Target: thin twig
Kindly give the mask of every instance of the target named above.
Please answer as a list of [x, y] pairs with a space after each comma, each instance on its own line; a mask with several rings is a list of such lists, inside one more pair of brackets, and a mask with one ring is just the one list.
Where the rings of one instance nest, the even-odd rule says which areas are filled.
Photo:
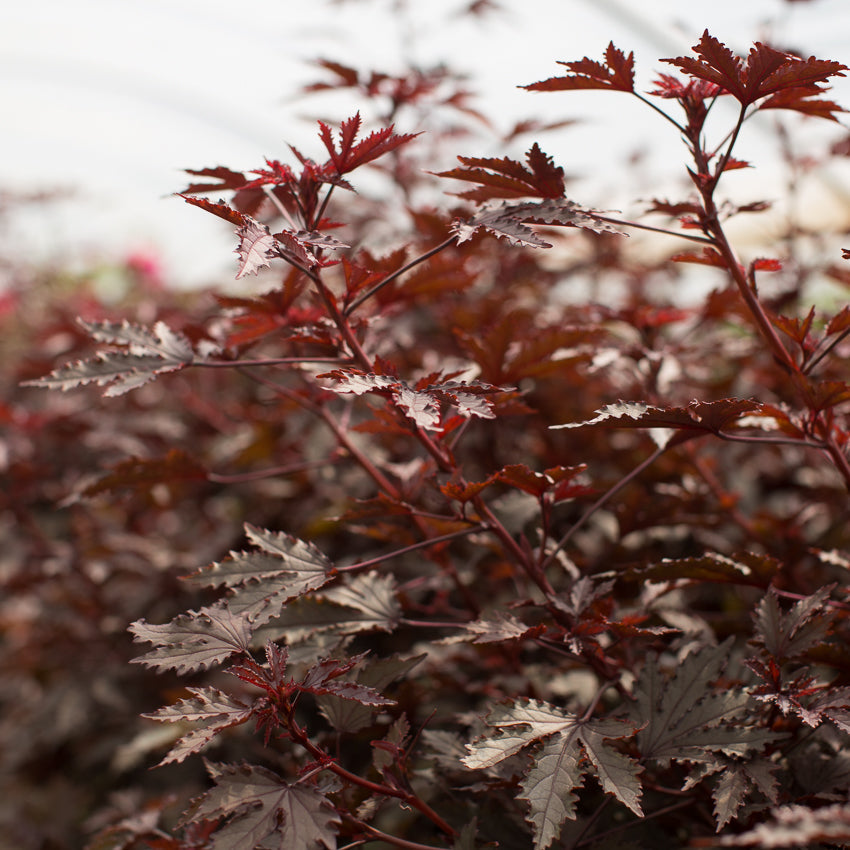
[[849, 328], [837, 335], [819, 351], [814, 354], [812, 358], [803, 365], [802, 370], [803, 374], [810, 374], [813, 369], [839, 344], [850, 334], [850, 328]]
[[487, 531], [486, 525], [479, 524], [461, 530], [430, 538], [424, 540], [376, 557], [350, 565], [336, 568], [338, 572], [348, 572], [371, 566], [410, 552], [474, 533], [478, 531]]
[[289, 213], [274, 193], [273, 189], [267, 185], [262, 185], [262, 191], [275, 207], [280, 214], [288, 223], [293, 231], [297, 231], [300, 230], [299, 226], [293, 221]]
[[696, 242], [710, 245], [714, 243], [711, 238], [704, 236], [700, 236], [653, 226], [642, 224], [628, 220], [616, 219], [593, 212], [593, 218], [612, 224], [648, 231]]
[[596, 500], [558, 542], [555, 548], [548, 556], [542, 567], [544, 569], [551, 565], [558, 552], [564, 548], [573, 536], [598, 509], [632, 480], [653, 463], [666, 451], [667, 446], [659, 446], [656, 450], [629, 473], [617, 482]]
[[694, 801], [689, 798], [650, 813], [646, 815], [641, 819], [627, 822], [604, 832], [582, 840], [573, 846], [577, 848], [587, 845], [627, 830], [637, 823], [644, 823], [649, 820], [659, 817], [686, 806], [692, 806]]
[[415, 258], [376, 284], [344, 308], [343, 315], [348, 316], [358, 307], [394, 280], [412, 268], [443, 250], [454, 242], [456, 238], [453, 234], [438, 245], [421, 255]]

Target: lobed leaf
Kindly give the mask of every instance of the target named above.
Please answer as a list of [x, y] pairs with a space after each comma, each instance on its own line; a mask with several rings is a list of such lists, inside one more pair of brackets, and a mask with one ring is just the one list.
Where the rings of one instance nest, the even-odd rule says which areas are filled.
[[459, 160], [464, 167], [437, 173], [438, 176], [480, 184], [477, 188], [456, 194], [463, 199], [479, 202], [500, 198], [514, 199], [524, 197], [563, 198], [565, 183], [563, 168], [555, 166], [551, 158], [535, 143], [526, 155], [527, 167], [509, 158], [483, 158], [458, 156]]
[[159, 625], [147, 623], [144, 619], [132, 623], [129, 628], [136, 641], [152, 643], [155, 648], [133, 661], [160, 671], [172, 669], [181, 674], [206, 669], [222, 662], [235, 653], [248, 651], [251, 634], [251, 628], [247, 618], [233, 613], [226, 604], [220, 604], [179, 615], [168, 623]]
[[486, 718], [487, 724], [497, 732], [488, 733], [467, 745], [468, 755], [461, 759], [466, 766], [474, 769], [491, 767], [516, 754], [530, 744], [544, 739], [543, 748], [535, 753], [533, 763], [522, 782], [519, 798], [528, 801], [530, 809], [528, 819], [534, 828], [536, 850], [545, 850], [557, 837], [565, 820], [575, 818], [576, 789], [581, 787], [586, 769], [584, 758], [592, 764], [604, 789], [637, 814], [642, 815], [639, 799], [641, 790], [638, 774], [640, 767], [635, 761], [604, 744], [605, 739], [626, 737], [634, 732], [634, 726], [619, 720], [594, 720], [580, 717], [538, 700], [526, 699], [494, 707]]
[[827, 602], [834, 585], [829, 585], [800, 600], [787, 612], [782, 612], [775, 589], [771, 588], [758, 604], [755, 613], [755, 642], [763, 647], [773, 657], [781, 662], [800, 655], [814, 646], [823, 643], [829, 632], [832, 618], [827, 607]]
[[162, 760], [158, 766], [182, 762], [187, 757], [204, 749], [211, 740], [222, 731], [250, 720], [254, 708], [215, 688], [196, 688], [190, 687], [186, 689], [194, 696], [142, 716], [163, 722], [195, 722], [210, 721], [205, 725], [193, 730], [181, 737]]
[[724, 726], [720, 725], [746, 709], [751, 697], [743, 689], [727, 688], [720, 690], [710, 688], [709, 684], [719, 676], [726, 664], [732, 642], [731, 638], [716, 647], [706, 647], [687, 656], [668, 679], [663, 676], [656, 655], [649, 656], [635, 684], [634, 692], [635, 702], [631, 715], [635, 722], [646, 724], [638, 733], [637, 744], [643, 757], [660, 760], [674, 759], [696, 761], [709, 757], [712, 752], [745, 755], [773, 738], [773, 734], [751, 726]]
[[208, 763], [207, 768], [216, 786], [194, 801], [181, 820], [182, 825], [204, 821], [224, 820], [210, 836], [210, 850], [246, 850], [252, 848], [277, 846], [289, 850], [315, 850], [319, 845], [333, 850], [336, 846], [336, 830], [341, 821], [326, 796], [307, 783], [286, 784], [277, 774], [263, 767], [245, 764], [237, 765]]
[[601, 218], [595, 211], [583, 208], [568, 199], [564, 199], [517, 203], [503, 202], [498, 205], [486, 204], [469, 220], [456, 220], [451, 227], [460, 244], [469, 240], [480, 228], [498, 237], [507, 239], [511, 244], [549, 248], [551, 244], [542, 239], [527, 224], [575, 227], [599, 233], [605, 232], [626, 234]]
[[552, 78], [521, 87], [531, 91], [553, 91], [591, 89], [602, 89], [629, 92], [634, 92], [634, 55], [632, 51], [627, 56], [610, 42], [606, 50], [604, 63], [600, 63], [585, 57], [581, 60], [557, 63], [566, 67], [572, 72], [564, 76]]
[[735, 54], [706, 31], [693, 49], [699, 58], [685, 57], [661, 60], [679, 68], [689, 75], [713, 83], [736, 98], [743, 106], [747, 106], [768, 95], [774, 95], [776, 99], [770, 108], [787, 108], [834, 119], [831, 113], [841, 109], [831, 102], [816, 106], [814, 99], [821, 90], [818, 85], [835, 76], [843, 76], [848, 67], [835, 61], [818, 60], [812, 57], [806, 60], [774, 49], [760, 42], [755, 43], [745, 60]]
[[126, 350], [99, 352], [91, 359], [78, 361], [55, 370], [43, 378], [25, 382], [24, 385], [66, 391], [79, 386], [93, 383], [99, 386], [109, 386], [104, 395], [110, 397], [121, 395], [150, 381], [160, 374], [179, 370], [191, 364], [195, 358], [191, 345], [182, 334], [175, 332], [163, 322], [157, 322], [152, 329], [128, 323], [88, 323], [80, 320], [80, 324], [97, 340], [127, 346]]
[[337, 174], [342, 175], [378, 158], [415, 138], [416, 134], [396, 135], [392, 126], [373, 132], [366, 138], [354, 144], [360, 130], [361, 120], [359, 112], [351, 118], [341, 123], [339, 133], [339, 146], [335, 143], [331, 129], [323, 122], [319, 122], [320, 131], [319, 135], [330, 156], [330, 161]]

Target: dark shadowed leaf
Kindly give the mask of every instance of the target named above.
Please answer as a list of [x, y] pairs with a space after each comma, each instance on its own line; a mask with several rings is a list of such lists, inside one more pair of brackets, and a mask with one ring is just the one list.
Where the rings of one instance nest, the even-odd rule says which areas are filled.
[[635, 728], [619, 720], [587, 720], [538, 700], [521, 700], [509, 705], [498, 705], [486, 716], [486, 723], [496, 731], [478, 738], [466, 747], [469, 753], [463, 760], [467, 767], [478, 769], [492, 767], [537, 741], [544, 741], [543, 747], [535, 753], [533, 763], [523, 780], [520, 798], [530, 803], [528, 819], [534, 829], [536, 850], [545, 850], [557, 838], [564, 820], [575, 818], [575, 790], [584, 783], [583, 777], [591, 764], [603, 788], [638, 815], [643, 815], [640, 804], [641, 788], [638, 776], [640, 768], [636, 762], [605, 743], [605, 739], [628, 737]]
[[224, 819], [211, 836], [210, 850], [247, 850], [251, 848], [277, 848], [289, 850], [316, 850], [320, 847], [336, 848], [336, 828], [340, 821], [329, 801], [320, 791], [305, 783], [289, 785], [271, 771], [259, 766], [245, 764], [235, 765], [207, 763], [207, 769], [216, 786], [194, 801], [182, 818], [183, 824], [207, 820]]
[[[318, 697], [317, 702], [322, 713], [328, 721], [337, 731], [351, 733], [359, 731], [373, 722], [375, 709], [362, 702], [328, 695]], [[367, 687], [377, 692], [382, 692], [393, 682], [409, 673], [424, 659], [426, 655], [420, 655], [405, 659], [395, 655], [390, 657], [368, 662], [356, 673], [354, 684]]]
[[643, 757], [659, 760], [675, 759], [698, 762], [717, 752], [727, 755], [745, 755], [760, 748], [775, 737], [773, 733], [754, 726], [732, 725], [731, 720], [746, 708], [751, 698], [743, 688], [712, 689], [709, 684], [719, 676], [727, 663], [732, 642], [732, 637], [719, 646], [704, 648], [687, 656], [670, 675], [665, 675], [656, 656], [649, 655], [636, 683], [634, 691], [636, 702], [631, 715], [636, 722], [647, 724], [638, 732], [637, 743]]

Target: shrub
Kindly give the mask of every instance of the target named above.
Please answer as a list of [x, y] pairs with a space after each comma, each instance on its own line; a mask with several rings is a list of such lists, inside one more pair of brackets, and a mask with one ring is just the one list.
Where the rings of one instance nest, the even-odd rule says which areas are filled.
[[[210, 314], [148, 300], [138, 322], [90, 313], [77, 330], [41, 328], [39, 340], [98, 341], [101, 350], [27, 383], [64, 391], [91, 384], [118, 398], [94, 411], [83, 395], [24, 428], [31, 460], [14, 481], [88, 474], [63, 512], [16, 502], [51, 565], [15, 574], [12, 589], [31, 600], [26, 612], [7, 604], [5, 663], [19, 692], [3, 740], [30, 724], [30, 740], [14, 764], [34, 777], [69, 762], [66, 786], [96, 764], [98, 776], [81, 789], [95, 848], [459, 847], [751, 846], [850, 842], [848, 602], [846, 368], [850, 311], [808, 308], [810, 276], [792, 255], [740, 261], [728, 235], [728, 219], [762, 212], [768, 204], [722, 201], [719, 186], [745, 164], [732, 155], [749, 118], [770, 109], [834, 120], [842, 109], [823, 95], [826, 82], [847, 69], [839, 63], [791, 56], [758, 42], [743, 60], [705, 32], [691, 56], [672, 59], [648, 96], [634, 90], [633, 58], [610, 44], [602, 61], [564, 62], [564, 74], [525, 87], [536, 92], [602, 89], [638, 97], [682, 137], [692, 189], [683, 200], [654, 199], [639, 223], [568, 200], [564, 169], [535, 142], [524, 158], [461, 156], [457, 167], [432, 177], [464, 183], [450, 210], [419, 202], [414, 133], [364, 128], [358, 112], [334, 129], [320, 121], [317, 149], [244, 173], [222, 167], [195, 169], [185, 200], [237, 228], [238, 279], [261, 272], [272, 284], [262, 295], [219, 295]], [[325, 62], [335, 85], [390, 99], [389, 118], [436, 95], [421, 74], [372, 86], [354, 70]], [[365, 165], [381, 165], [401, 200], [374, 204], [352, 195]], [[655, 264], [627, 251], [626, 234], [640, 228], [667, 235], [674, 253]], [[696, 304], [681, 297], [688, 262], [715, 270], [717, 287]], [[707, 120], [720, 100], [733, 102], [737, 118], [719, 129]], [[130, 632], [145, 648], [131, 668], [121, 630], [134, 617]], [[116, 752], [116, 732], [139, 710], [146, 718]], [[125, 793], [101, 805], [116, 776]], [[162, 767], [143, 772], [155, 751]]]

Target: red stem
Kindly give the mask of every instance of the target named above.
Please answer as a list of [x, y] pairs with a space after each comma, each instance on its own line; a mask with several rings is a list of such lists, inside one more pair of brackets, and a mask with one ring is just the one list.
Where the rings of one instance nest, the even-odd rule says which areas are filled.
[[[373, 782], [349, 771], [334, 761], [325, 764], [327, 768], [341, 778], [365, 789], [372, 793], [395, 798], [414, 808], [429, 819], [441, 830], [453, 838], [457, 836], [457, 831], [415, 794], [404, 790]], [[287, 719], [288, 730], [293, 739], [303, 746], [316, 760], [323, 763], [327, 762], [328, 754], [314, 744], [290, 715]]]
[[459, 537], [468, 535], [477, 531], [487, 530], [485, 525], [476, 525], [461, 530], [430, 538], [371, 559], [343, 567], [337, 567], [337, 572], [346, 572], [368, 567], [410, 552]]

